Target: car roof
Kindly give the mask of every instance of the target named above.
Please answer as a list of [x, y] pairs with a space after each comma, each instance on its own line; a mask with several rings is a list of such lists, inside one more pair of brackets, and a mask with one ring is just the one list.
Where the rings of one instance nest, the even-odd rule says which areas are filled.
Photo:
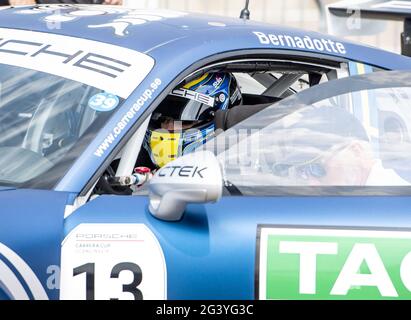
[[[76, 37], [107, 43], [146, 53], [157, 59], [186, 53], [196, 49], [192, 56], [195, 61], [220, 53], [238, 50], [266, 49], [293, 50], [297, 52], [314, 53], [353, 60], [388, 69], [411, 69], [411, 59], [403, 56], [375, 48], [358, 44], [319, 33], [247, 20], [166, 10], [136, 10], [117, 6], [65, 5], [48, 5], [1, 8], [0, 13], [0, 28], [11, 28]], [[336, 46], [337, 42], [341, 47]]]

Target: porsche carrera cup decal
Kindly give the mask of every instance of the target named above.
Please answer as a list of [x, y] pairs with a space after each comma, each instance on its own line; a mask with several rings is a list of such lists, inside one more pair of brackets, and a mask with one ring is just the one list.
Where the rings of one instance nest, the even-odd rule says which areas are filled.
[[[34, 272], [20, 256], [11, 249], [0, 243], [0, 287], [11, 299], [20, 300], [27, 300], [31, 298], [38, 300], [48, 300], [48, 297], [42, 285]], [[24, 288], [27, 287], [29, 291]]]
[[166, 290], [167, 272], [163, 252], [158, 241], [150, 229], [142, 224], [82, 224], [75, 229], [67, 236], [62, 245], [60, 298], [64, 300], [74, 299], [79, 300], [117, 300], [121, 299], [136, 300], [158, 300], [167, 299]]
[[154, 60], [145, 54], [125, 48], [109, 44], [83, 39], [46, 33], [0, 28], [0, 62], [6, 64], [44, 72], [79, 82], [98, 88], [120, 97], [127, 98], [148, 74], [154, 66]]
[[296, 228], [263, 226], [259, 228], [259, 241], [257, 267], [257, 298], [262, 299], [369, 299], [411, 299], [411, 231], [393, 230], [389, 231], [341, 228]]

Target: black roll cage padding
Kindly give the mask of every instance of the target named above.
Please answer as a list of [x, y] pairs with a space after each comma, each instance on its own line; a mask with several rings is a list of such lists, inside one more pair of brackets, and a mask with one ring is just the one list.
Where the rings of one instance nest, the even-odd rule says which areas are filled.
[[310, 75], [309, 73], [309, 86], [312, 87], [319, 84], [321, 80], [322, 76], [322, 75], [315, 74], [311, 73]]
[[249, 94], [242, 94], [243, 100], [242, 105], [257, 105], [262, 104], [269, 103], [273, 104], [283, 99], [279, 97], [274, 97], [265, 95]]

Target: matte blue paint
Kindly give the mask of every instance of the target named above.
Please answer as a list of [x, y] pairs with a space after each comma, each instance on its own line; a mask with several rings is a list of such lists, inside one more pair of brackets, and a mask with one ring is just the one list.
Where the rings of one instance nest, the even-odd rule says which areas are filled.
[[[65, 206], [67, 202], [67, 194], [50, 191], [26, 190], [12, 190], [10, 191], [0, 192], [0, 201], [1, 205], [0, 216], [0, 242], [8, 247], [19, 255], [31, 268], [40, 280], [50, 299], [58, 299], [59, 290], [47, 290], [47, 278], [51, 275], [47, 273], [47, 268], [52, 265], [60, 266], [60, 247], [62, 236]], [[0, 291], [0, 299], [2, 294]]]
[[15, 189], [13, 188], [9, 187], [11, 188], [7, 187], [0, 187], [0, 192]]
[[[0, 27], [23, 29], [79, 37], [113, 44], [144, 52], [157, 52], [168, 53], [168, 58], [172, 63], [169, 52], [173, 52], [173, 58], [189, 49], [202, 46], [203, 56], [209, 56], [221, 52], [233, 50], [264, 48], [272, 48], [281, 49], [281, 46], [265, 45], [261, 44], [253, 33], [255, 31], [304, 37], [305, 36], [333, 39], [342, 42], [347, 49], [347, 55], [339, 54], [334, 55], [390, 69], [396, 69], [409, 68], [410, 59], [375, 48], [360, 45], [327, 35], [258, 22], [215, 16], [210, 16], [198, 14], [188, 14], [182, 17], [149, 22], [141, 25], [129, 26], [127, 36], [116, 36], [113, 28], [90, 28], [89, 25], [98, 25], [110, 23], [125, 14], [107, 14], [100, 16], [82, 17], [70, 22], [64, 22], [59, 25], [52, 25], [43, 19], [55, 13], [68, 13], [74, 9], [60, 9], [59, 12], [51, 10], [46, 13], [27, 15], [18, 14], [21, 8], [1, 10], [0, 15]], [[217, 22], [227, 25], [223, 27], [209, 25], [209, 22]], [[169, 50], [177, 44], [178, 51]], [[299, 51], [314, 52], [319, 52], [314, 50], [301, 50]]]

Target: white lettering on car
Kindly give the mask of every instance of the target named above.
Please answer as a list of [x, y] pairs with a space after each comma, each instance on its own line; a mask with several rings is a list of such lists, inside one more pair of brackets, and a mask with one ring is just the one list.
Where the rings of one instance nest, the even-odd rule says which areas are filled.
[[323, 52], [346, 55], [347, 51], [343, 43], [334, 41], [330, 39], [318, 38], [313, 38], [309, 36], [304, 36], [304, 37], [285, 35], [271, 34], [267, 34], [263, 32], [259, 32], [255, 31], [257, 32], [253, 32], [257, 37], [261, 44], [278, 46], [298, 49], [313, 50]]
[[123, 47], [91, 40], [47, 33], [13, 29], [0, 28], [0, 57], [1, 63], [9, 65], [43, 72], [79, 82], [97, 88], [126, 99], [145, 78], [154, 66], [154, 60], [146, 54]]
[[161, 79], [156, 79], [150, 84], [150, 88], [146, 89], [144, 92], [130, 108], [130, 109], [125, 112], [125, 114], [119, 122], [115, 126], [110, 134], [106, 136], [104, 140], [95, 151], [94, 154], [97, 157], [102, 157], [105, 153], [111, 146], [125, 129], [127, 128], [129, 123], [134, 119], [136, 115], [145, 104], [147, 101], [151, 100], [154, 93], [158, 90], [162, 83]]

